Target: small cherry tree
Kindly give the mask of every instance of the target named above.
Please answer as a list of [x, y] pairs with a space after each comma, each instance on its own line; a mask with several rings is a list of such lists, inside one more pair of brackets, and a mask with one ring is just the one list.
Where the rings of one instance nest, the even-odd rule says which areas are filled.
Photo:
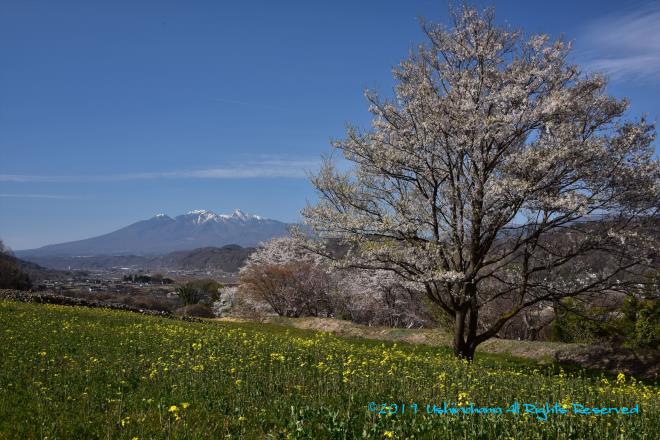
[[306, 315], [316, 316], [333, 314], [333, 303], [330, 299], [330, 278], [320, 256], [309, 252], [299, 245], [298, 241], [290, 237], [283, 237], [273, 239], [266, 243], [251, 255], [245, 265], [240, 271], [241, 292], [253, 298], [266, 303], [278, 314], [284, 316], [296, 317]]

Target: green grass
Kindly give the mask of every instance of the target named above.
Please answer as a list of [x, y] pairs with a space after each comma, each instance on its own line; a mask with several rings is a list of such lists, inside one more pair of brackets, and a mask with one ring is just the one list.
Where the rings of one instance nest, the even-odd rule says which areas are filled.
[[[0, 301], [0, 439], [46, 438], [51, 439], [160, 438], [184, 439], [213, 438], [505, 438], [526, 439], [545, 438], [603, 439], [660, 438], [660, 387], [623, 377], [599, 376], [577, 372], [566, 373], [554, 366], [545, 366], [508, 356], [481, 354], [471, 366], [452, 358], [446, 348], [368, 340], [340, 338], [327, 333], [293, 329], [271, 324], [214, 322], [196, 323], [149, 317], [126, 312]], [[640, 415], [550, 415], [546, 422], [524, 414], [482, 415], [428, 415], [422, 406], [445, 401], [465, 405], [506, 407], [516, 401], [523, 403], [579, 403], [590, 406], [640, 406]], [[383, 416], [368, 410], [368, 402], [419, 404], [419, 412]]]
[[[385, 341], [404, 342], [437, 346], [451, 346], [452, 342], [450, 333], [443, 329], [433, 328], [409, 329], [362, 325], [347, 321], [330, 318], [310, 317], [293, 318], [278, 316], [269, 316], [252, 319], [264, 322], [295, 328], [330, 332], [335, 335], [346, 338], [352, 338], [373, 339]], [[494, 353], [530, 359], [543, 364], [553, 363], [557, 353], [576, 353], [589, 350], [587, 344], [572, 344], [559, 342], [539, 341], [521, 341], [493, 338], [480, 345], [477, 349], [477, 355], [482, 357], [484, 353]], [[239, 322], [249, 322], [250, 320], [244, 318], [227, 317], [218, 319], [222, 321]]]

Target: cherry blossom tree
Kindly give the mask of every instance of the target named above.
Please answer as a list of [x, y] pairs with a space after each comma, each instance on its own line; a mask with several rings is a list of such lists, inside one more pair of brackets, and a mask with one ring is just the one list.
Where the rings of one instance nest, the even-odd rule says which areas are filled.
[[391, 271], [380, 270], [342, 269], [331, 272], [334, 279], [334, 293], [333, 298], [337, 315], [341, 316], [359, 324], [374, 325], [383, 325], [391, 327], [421, 327], [433, 325], [433, 315], [426, 309], [422, 291], [417, 288], [410, 288], [411, 286]]
[[332, 314], [333, 304], [330, 298], [330, 278], [322, 258], [318, 255], [305, 250], [296, 239], [289, 237], [273, 238], [250, 255], [246, 263], [240, 270], [240, 292], [259, 301], [265, 302], [278, 314], [283, 316], [296, 317], [307, 315], [316, 316]]
[[[654, 235], [643, 232], [657, 230], [660, 166], [654, 154], [655, 125], [644, 119], [632, 120], [625, 118], [628, 101], [607, 95], [604, 76], [585, 73], [569, 61], [571, 44], [542, 35], [524, 37], [521, 32], [495, 25], [493, 12], [465, 7], [452, 11], [453, 27], [423, 23], [427, 40], [394, 69], [395, 97], [385, 100], [372, 91], [366, 92], [374, 122], [368, 131], [349, 126], [346, 138], [332, 143], [354, 167], [341, 172], [331, 158], [326, 158], [320, 172], [311, 178], [320, 200], [302, 210], [306, 220], [321, 237], [340, 237], [353, 249], [343, 261], [346, 266], [388, 271], [423, 290], [454, 322], [453, 347], [455, 355], [472, 360], [477, 345], [496, 335], [511, 318], [532, 306], [570, 296], [596, 294], [619, 288], [633, 279], [630, 273], [651, 263], [645, 250], [653, 246]], [[489, 320], [480, 319], [480, 311], [499, 301], [509, 307]], [[641, 225], [649, 221], [657, 222], [645, 229]], [[591, 264], [601, 260], [608, 264]]]

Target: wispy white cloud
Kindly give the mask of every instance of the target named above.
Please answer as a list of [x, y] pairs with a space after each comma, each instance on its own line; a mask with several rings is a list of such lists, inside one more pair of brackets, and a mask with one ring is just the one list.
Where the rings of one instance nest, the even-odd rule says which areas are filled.
[[320, 161], [312, 160], [294, 160], [270, 159], [229, 165], [221, 167], [187, 170], [164, 171], [118, 174], [92, 175], [34, 175], [12, 174], [0, 174], [0, 181], [9, 182], [106, 182], [163, 179], [235, 179], [258, 178], [306, 178], [308, 171], [318, 168]]
[[88, 198], [83, 196], [73, 195], [46, 194], [31, 194], [9, 193], [0, 193], [0, 198], [12, 198], [49, 199], [63, 200], [70, 199], [79, 199]]
[[592, 22], [577, 39], [577, 43], [580, 50], [579, 54], [588, 70], [604, 72], [615, 80], [630, 79], [649, 81], [660, 81], [660, 2], [655, 2], [628, 13], [603, 17]]

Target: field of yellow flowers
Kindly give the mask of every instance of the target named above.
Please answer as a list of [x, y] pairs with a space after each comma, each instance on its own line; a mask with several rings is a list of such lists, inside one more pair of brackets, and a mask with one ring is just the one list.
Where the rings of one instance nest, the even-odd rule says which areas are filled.
[[[259, 438], [343, 438], [590, 439], [660, 439], [660, 388], [657, 383], [642, 383], [629, 377], [572, 372], [494, 355], [482, 355], [471, 365], [454, 359], [445, 349], [334, 337], [328, 334], [254, 323], [187, 322], [116, 311], [0, 301], [0, 439], [85, 439], [104, 438], [138, 439]], [[638, 408], [639, 414], [577, 414], [569, 408], [575, 403], [588, 407]], [[525, 404], [543, 408], [544, 403], [569, 410], [565, 413], [534, 414], [524, 411]], [[501, 413], [491, 410], [480, 413], [477, 408], [502, 408]], [[518, 403], [520, 411], [511, 410]]]

